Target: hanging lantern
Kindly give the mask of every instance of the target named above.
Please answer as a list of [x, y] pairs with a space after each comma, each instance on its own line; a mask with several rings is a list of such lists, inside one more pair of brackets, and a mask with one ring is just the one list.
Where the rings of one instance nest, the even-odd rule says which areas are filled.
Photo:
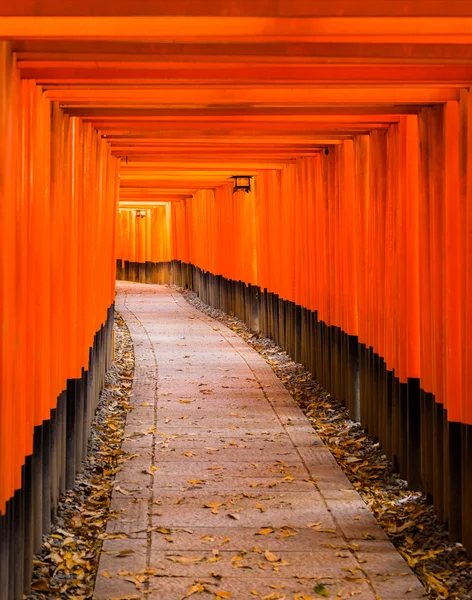
[[249, 193], [251, 189], [251, 182], [252, 176], [242, 175], [233, 176], [234, 182], [233, 193], [239, 191], [243, 191]]
[[138, 217], [142, 218], [146, 217], [146, 210], [137, 210], [136, 213], [136, 217]]

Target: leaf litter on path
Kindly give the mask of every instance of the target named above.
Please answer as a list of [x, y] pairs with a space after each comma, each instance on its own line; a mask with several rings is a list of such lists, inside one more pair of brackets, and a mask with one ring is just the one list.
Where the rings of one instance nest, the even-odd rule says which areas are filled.
[[[270, 339], [252, 331], [240, 320], [201, 302], [194, 292], [173, 286], [169, 286], [180, 292], [193, 307], [225, 325], [244, 340], [263, 357], [303, 411], [354, 487], [372, 511], [383, 529], [433, 599], [455, 598], [459, 600], [472, 600], [472, 561], [468, 559], [463, 546], [449, 540], [446, 528], [439, 523], [433, 508], [421, 492], [408, 489], [407, 483], [397, 474], [378, 443], [365, 432], [360, 424], [351, 420], [345, 407], [330, 396], [301, 364], [297, 363]], [[270, 533], [261, 530], [260, 536]], [[248, 484], [253, 487], [260, 484]]]

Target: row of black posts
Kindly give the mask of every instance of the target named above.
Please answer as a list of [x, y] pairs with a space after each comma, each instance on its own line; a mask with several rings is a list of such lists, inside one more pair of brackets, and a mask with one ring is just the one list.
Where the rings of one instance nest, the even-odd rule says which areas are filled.
[[203, 302], [242, 320], [255, 332], [260, 332], [272, 339], [296, 361], [302, 363], [319, 383], [337, 400], [346, 406], [352, 419], [361, 422], [366, 432], [379, 441], [385, 453], [413, 490], [423, 491], [434, 504], [439, 520], [447, 525], [452, 541], [462, 541], [472, 556], [472, 426], [449, 422], [443, 406], [437, 403], [433, 395], [422, 390], [418, 378], [401, 382], [374, 351], [337, 327], [327, 325], [319, 319], [317, 313], [286, 300], [264, 289], [203, 271], [193, 265], [179, 262], [140, 265], [118, 260], [117, 278], [146, 283], [170, 283], [195, 291]]

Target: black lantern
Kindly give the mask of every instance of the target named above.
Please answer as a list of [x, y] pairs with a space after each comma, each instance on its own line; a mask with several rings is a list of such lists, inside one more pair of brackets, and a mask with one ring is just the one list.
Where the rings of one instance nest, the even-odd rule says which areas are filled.
[[249, 193], [251, 189], [251, 182], [252, 176], [241, 175], [231, 177], [234, 179], [234, 184], [233, 193], [239, 191], [244, 191], [247, 193]]

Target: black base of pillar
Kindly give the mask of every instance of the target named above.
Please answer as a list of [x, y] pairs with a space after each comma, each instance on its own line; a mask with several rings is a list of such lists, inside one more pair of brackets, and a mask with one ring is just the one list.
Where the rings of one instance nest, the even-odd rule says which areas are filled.
[[103, 383], [105, 370], [111, 365], [112, 335], [114, 316], [114, 307], [110, 306], [105, 325], [96, 333], [87, 371], [83, 371], [82, 378], [67, 381], [67, 388], [58, 398], [56, 408], [51, 411], [50, 419], [35, 427], [33, 441], [33, 454], [25, 458], [22, 470], [22, 486], [7, 503], [6, 510], [0, 517], [0, 600], [19, 600], [29, 592], [33, 565], [33, 556], [41, 547], [42, 535], [48, 532], [57, 510], [60, 495], [66, 488], [74, 485], [76, 475], [81, 467], [81, 461], [86, 457], [88, 433]]

